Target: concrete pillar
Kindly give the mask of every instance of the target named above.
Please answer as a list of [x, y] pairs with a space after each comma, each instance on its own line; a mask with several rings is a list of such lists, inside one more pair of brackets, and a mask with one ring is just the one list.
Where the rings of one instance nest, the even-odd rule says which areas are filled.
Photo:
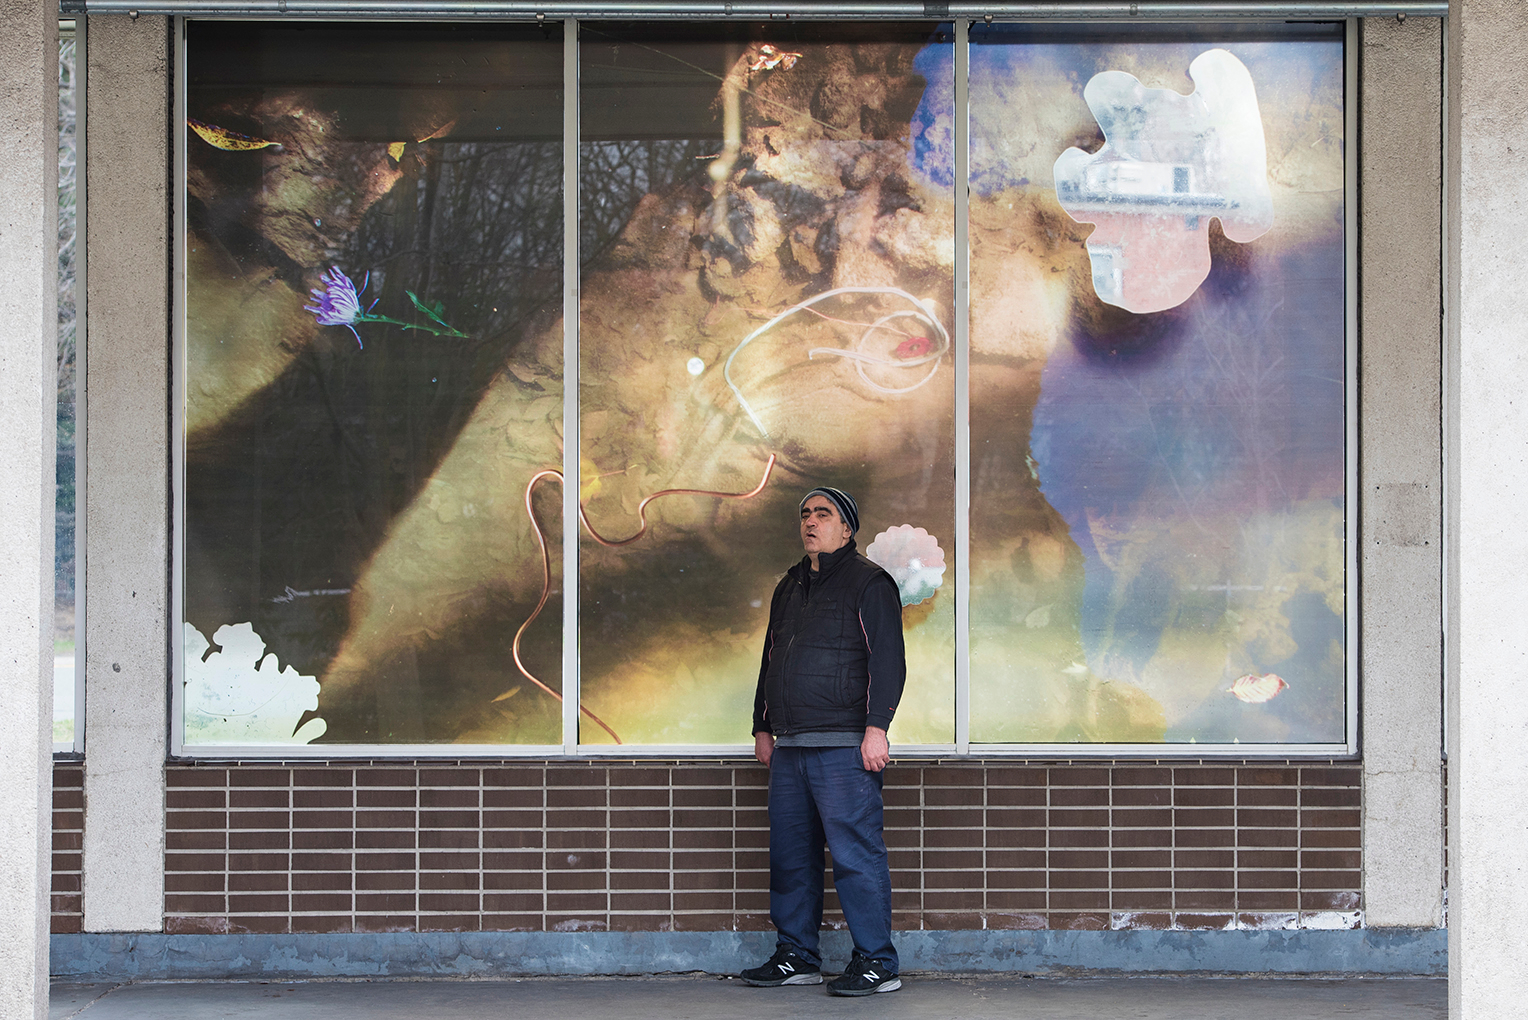
[[87, 88], [87, 311], [89, 322], [85, 584], [89, 600], [86, 647], [85, 808], [82, 877], [85, 931], [159, 931], [163, 924], [164, 778], [167, 735], [170, 480], [169, 475], [170, 265], [169, 198], [170, 35], [168, 18], [96, 16], [89, 19]]
[[1448, 28], [1448, 331], [1453, 412], [1448, 443], [1454, 604], [1450, 646], [1449, 723], [1449, 930], [1450, 1016], [1456, 1020], [1521, 1018], [1528, 1000], [1528, 969], [1521, 964], [1522, 925], [1528, 911], [1528, 704], [1522, 693], [1528, 686], [1528, 529], [1523, 524], [1528, 498], [1528, 331], [1522, 310], [1528, 263], [1528, 7], [1519, 0], [1453, 0]]
[[6, 700], [0, 729], [0, 904], [0, 1016], [46, 1018], [48, 1008], [48, 942], [51, 868], [51, 718], [53, 595], [53, 530], [57, 324], [57, 6], [55, 0], [0, 0], [0, 177], [0, 359], [0, 479], [0, 686]]
[[1361, 295], [1360, 405], [1361, 729], [1364, 777], [1363, 905], [1368, 926], [1437, 928], [1443, 924], [1442, 671], [1441, 398], [1442, 302], [1442, 25], [1436, 18], [1366, 20], [1361, 37], [1360, 209]]

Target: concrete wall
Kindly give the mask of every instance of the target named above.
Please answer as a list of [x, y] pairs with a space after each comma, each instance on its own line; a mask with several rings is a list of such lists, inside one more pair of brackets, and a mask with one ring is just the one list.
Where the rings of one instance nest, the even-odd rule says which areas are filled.
[[1450, 757], [1450, 1016], [1467, 1020], [1522, 1017], [1528, 996], [1528, 973], [1521, 961], [1522, 923], [1528, 915], [1528, 797], [1528, 704], [1520, 694], [1528, 681], [1528, 537], [1523, 510], [1528, 498], [1528, 405], [1523, 385], [1528, 376], [1528, 333], [1520, 310], [1528, 261], [1528, 7], [1519, 0], [1453, 0], [1449, 29], [1448, 324], [1455, 414], [1448, 449], [1457, 481], [1450, 489], [1458, 605], [1449, 695]]
[[1441, 202], [1442, 24], [1436, 19], [1373, 18], [1363, 24], [1361, 54], [1360, 312], [1361, 316], [1360, 399], [1361, 732], [1364, 774], [1364, 901], [1367, 924], [1374, 926], [1435, 927], [1443, 923], [1441, 506]]
[[169, 139], [170, 55], [168, 18], [97, 16], [89, 19], [87, 89], [87, 230], [89, 343], [85, 586], [90, 600], [86, 624], [86, 753], [83, 882], [85, 925], [87, 931], [156, 931], [162, 928], [164, 839], [163, 776], [166, 751], [169, 577], [169, 381], [170, 321]]
[[0, 489], [0, 685], [6, 705], [0, 721], [0, 899], [0, 1017], [47, 1017], [49, 845], [52, 770], [50, 765], [52, 681], [54, 444], [57, 377], [57, 6], [49, 0], [0, 0], [0, 175], [0, 362], [0, 475], [5, 484]]

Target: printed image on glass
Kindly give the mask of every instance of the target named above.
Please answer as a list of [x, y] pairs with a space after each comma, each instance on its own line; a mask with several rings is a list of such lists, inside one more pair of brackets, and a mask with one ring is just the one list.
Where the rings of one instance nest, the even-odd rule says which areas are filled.
[[954, 730], [954, 541], [953, 349], [954, 187], [929, 175], [916, 157], [923, 117], [952, 116], [952, 29], [937, 25], [638, 26], [595, 22], [581, 28], [581, 214], [586, 226], [634, 210], [602, 250], [585, 252], [580, 326], [581, 500], [587, 517], [580, 548], [580, 663], [584, 709], [578, 738], [585, 744], [747, 744], [771, 595], [784, 570], [802, 558], [798, 502], [815, 485], [834, 485], [856, 496], [862, 521], [855, 545], [890, 570], [901, 586], [909, 681], [889, 736], [894, 743], [951, 742]]
[[973, 742], [1340, 743], [1346, 739], [1344, 191], [1343, 47], [1340, 26], [1092, 32], [1056, 27], [976, 26], [971, 51], [971, 428], [972, 432], [971, 735]]
[[[534, 495], [545, 535], [530, 527], [526, 492], [538, 470], [561, 462], [562, 375], [559, 321], [562, 283], [561, 26], [289, 25], [192, 21], [187, 25], [184, 443], [185, 447], [183, 733], [186, 746], [306, 744], [552, 744], [561, 742], [561, 628], [522, 628], [536, 610], [560, 618], [558, 499], [555, 489]], [[543, 578], [543, 539], [553, 573]]]

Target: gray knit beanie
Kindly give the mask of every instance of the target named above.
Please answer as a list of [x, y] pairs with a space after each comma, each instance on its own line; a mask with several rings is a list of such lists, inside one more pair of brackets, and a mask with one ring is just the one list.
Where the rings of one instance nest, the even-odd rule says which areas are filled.
[[840, 517], [849, 527], [852, 535], [860, 529], [859, 513], [855, 499], [845, 491], [831, 487], [819, 487], [811, 490], [802, 498], [799, 509], [804, 508], [808, 499], [815, 495], [821, 495], [830, 500], [836, 507]]

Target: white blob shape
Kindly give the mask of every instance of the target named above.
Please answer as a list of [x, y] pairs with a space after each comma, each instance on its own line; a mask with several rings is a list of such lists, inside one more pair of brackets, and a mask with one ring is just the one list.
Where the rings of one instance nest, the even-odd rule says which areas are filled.
[[944, 555], [935, 538], [924, 529], [905, 524], [880, 532], [865, 550], [865, 555], [888, 572], [898, 586], [901, 603], [904, 607], [920, 603], [932, 598], [942, 583], [945, 568]]
[[306, 711], [316, 710], [320, 686], [315, 677], [301, 675], [291, 666], [281, 669], [275, 654], [264, 654], [266, 645], [248, 622], [220, 627], [213, 636], [222, 649], [207, 656], [211, 644], [189, 621], [184, 626], [185, 671], [184, 694], [185, 743], [189, 745], [224, 744], [247, 745], [310, 743], [328, 729], [324, 719], [310, 719], [299, 728], [297, 724]]
[[1210, 272], [1208, 221], [1219, 217], [1226, 237], [1242, 244], [1258, 238], [1273, 225], [1273, 206], [1268, 180], [1265, 136], [1253, 80], [1242, 62], [1225, 49], [1211, 49], [1196, 57], [1187, 71], [1197, 87], [1188, 97], [1169, 89], [1150, 89], [1125, 71], [1106, 71], [1092, 77], [1083, 96], [1106, 137], [1105, 145], [1092, 155], [1074, 147], [1063, 152], [1054, 165], [1058, 201], [1077, 222], [1097, 224], [1086, 243], [1099, 300], [1138, 313], [1161, 311], [1185, 302]]
[[697, 377], [701, 375], [705, 369], [705, 363], [700, 357], [691, 357], [688, 361], [686, 366], [690, 375]]

